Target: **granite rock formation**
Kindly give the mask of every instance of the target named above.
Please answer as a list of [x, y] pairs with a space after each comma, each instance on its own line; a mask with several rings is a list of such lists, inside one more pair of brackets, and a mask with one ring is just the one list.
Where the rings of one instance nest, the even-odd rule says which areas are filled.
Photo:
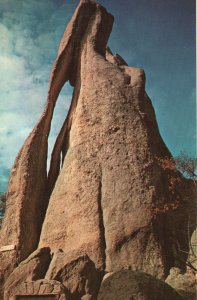
[[73, 252], [69, 254], [65, 254], [62, 250], [57, 250], [54, 254], [51, 263], [47, 272], [44, 279], [51, 280], [55, 280], [61, 282], [64, 286], [70, 293], [70, 298], [73, 294], [75, 298], [80, 299], [84, 295], [90, 295], [95, 300], [98, 293], [100, 285], [102, 279], [100, 273], [96, 269], [94, 264], [87, 255], [73, 251]]
[[25, 282], [38, 280], [44, 278], [45, 275], [49, 266], [51, 259], [50, 248], [41, 248], [43, 249], [39, 249], [34, 252], [25, 260], [17, 267], [14, 270], [9, 277], [5, 284], [5, 299], [9, 299], [12, 293], [12, 290], [19, 286]]
[[102, 281], [100, 290], [98, 296], [98, 300], [107, 300], [111, 299], [116, 300], [128, 299], [137, 300], [180, 300], [182, 299], [176, 291], [168, 285], [161, 281], [148, 274], [143, 273], [135, 271], [127, 270], [124, 270], [110, 274], [107, 278]]
[[169, 274], [165, 281], [168, 284], [174, 288], [183, 298], [183, 299], [190, 300], [196, 300], [196, 293], [197, 289], [196, 276], [194, 269], [192, 269], [188, 267], [185, 273], [184, 273], [178, 268], [173, 268], [171, 269]]
[[[113, 55], [107, 44], [114, 18], [102, 6], [91, 0], [81, 0], [62, 38], [57, 57], [51, 71], [47, 103], [43, 114], [22, 148], [16, 159], [11, 173], [7, 195], [7, 206], [1, 233], [0, 247], [13, 245], [13, 250], [0, 252], [0, 266], [1, 286], [5, 286], [5, 300], [9, 298], [9, 286], [18, 285], [13, 278], [29, 255], [37, 249], [50, 249], [53, 258], [46, 272], [46, 280], [57, 280], [63, 284], [71, 299], [95, 299], [103, 274], [129, 268], [135, 270], [145, 272], [162, 279], [167, 276], [171, 267], [183, 267], [187, 255], [179, 249], [188, 250], [188, 216], [194, 219], [194, 204], [195, 186], [191, 181], [189, 188], [190, 194], [188, 198], [188, 184], [177, 170], [170, 153], [160, 135], [153, 107], [145, 89], [145, 74], [142, 69], [129, 67], [120, 55]], [[67, 80], [74, 88], [73, 97], [69, 111], [55, 144], [52, 154], [48, 176], [46, 167], [47, 155], [47, 142], [54, 108], [61, 89]], [[58, 256], [64, 257], [60, 263]]]

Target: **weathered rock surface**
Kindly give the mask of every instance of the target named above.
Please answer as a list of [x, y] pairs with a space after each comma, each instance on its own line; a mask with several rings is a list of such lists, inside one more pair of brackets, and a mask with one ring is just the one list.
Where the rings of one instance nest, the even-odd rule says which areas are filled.
[[137, 300], [182, 300], [181, 296], [174, 290], [168, 285], [161, 281], [147, 274], [128, 270], [123, 270], [110, 275], [105, 279], [103, 280], [98, 296], [98, 300], [124, 300], [128, 299]]
[[32, 281], [44, 278], [45, 275], [51, 261], [50, 248], [43, 248], [37, 250], [30, 255], [27, 259], [20, 263], [20, 265], [16, 268], [14, 270], [6, 281], [5, 287], [4, 300], [9, 300], [10, 295], [13, 293], [13, 288], [17, 290], [17, 287], [25, 282]]
[[66, 255], [63, 251], [57, 250], [53, 255], [52, 261], [46, 274], [45, 279], [52, 280], [50, 279], [56, 280], [60, 282], [65, 286], [68, 291], [69, 295], [69, 299], [79, 300], [83, 297], [91, 297], [91, 299], [96, 299], [100, 285], [101, 280], [101, 276], [95, 268], [94, 264], [87, 255], [74, 252]]
[[[97, 5], [91, 1], [81, 0], [79, 5], [72, 19], [67, 28], [59, 48], [57, 57], [53, 65], [50, 77], [48, 96], [45, 109], [37, 124], [25, 142], [16, 159], [12, 169], [8, 187], [7, 198], [7, 207], [1, 231], [0, 247], [8, 245], [16, 245], [16, 251], [8, 253], [0, 253], [0, 263], [1, 267], [0, 272], [2, 274], [7, 273], [6, 278], [16, 265], [26, 258], [33, 251], [37, 248], [43, 221], [48, 203], [48, 199], [59, 171], [59, 164], [56, 165], [47, 183], [47, 159], [48, 137], [50, 131], [51, 121], [57, 98], [65, 82], [69, 79], [72, 84], [75, 84], [76, 62], [80, 58], [78, 54], [80, 41], [85, 33], [84, 29], [89, 25], [92, 14], [95, 14]], [[2, 285], [4, 281], [1, 275]], [[102, 38], [106, 35], [103, 33]], [[99, 50], [100, 45], [97, 45]]]
[[[20, 285], [19, 285], [12, 289], [9, 296], [9, 300], [15, 300], [17, 295], [23, 296], [23, 299], [26, 295], [28, 297], [29, 295], [34, 296], [35, 294], [36, 300], [38, 296], [43, 296], [45, 300], [46, 299], [54, 299], [54, 295], [56, 300], [69, 300], [67, 293], [64, 286], [59, 282], [54, 280], [42, 280], [44, 279], [40, 280], [24, 282]], [[27, 299], [29, 298], [24, 298]]]
[[[40, 239], [39, 246], [49, 246], [53, 249], [61, 248], [67, 253], [75, 250], [85, 252], [100, 270], [113, 271], [129, 266], [133, 269], [143, 270], [159, 277], [166, 275], [171, 266], [178, 260], [177, 256], [183, 256], [177, 249], [177, 245], [182, 245], [186, 232], [187, 214], [186, 205], [182, 200], [181, 191], [178, 195], [176, 190], [180, 189], [183, 182], [181, 175], [177, 172], [174, 163], [170, 170], [163, 166], [163, 161], [171, 159], [171, 155], [162, 140], [159, 133], [152, 104], [145, 91], [145, 78], [144, 71], [138, 68], [128, 67], [120, 56], [113, 56], [109, 49], [106, 53], [106, 42], [111, 29], [113, 18], [99, 5], [90, 1], [82, 1], [76, 13], [80, 14], [84, 5], [89, 4], [86, 13], [86, 22], [77, 27], [83, 28], [74, 48], [73, 63], [75, 74], [75, 79], [71, 76], [74, 87], [74, 93], [71, 107], [54, 148], [49, 176], [50, 186], [53, 190], [50, 200]], [[61, 171], [57, 178], [59, 166], [61, 151], [63, 158], [63, 163]], [[60, 44], [66, 45], [67, 30]], [[83, 20], [82, 15], [75, 15], [77, 22]], [[176, 234], [181, 226], [182, 232], [181, 236]], [[70, 22], [69, 28], [77, 24]], [[91, 11], [91, 17], [88, 21], [88, 15]], [[172, 220], [168, 222], [168, 214]], [[172, 223], [176, 218], [176, 226]], [[57, 180], [53, 189], [56, 176]]]
[[[50, 77], [48, 96], [45, 109], [37, 124], [25, 142], [16, 159], [12, 169], [8, 187], [7, 198], [6, 203], [7, 207], [1, 231], [0, 247], [8, 245], [15, 245], [16, 250], [8, 253], [0, 253], [0, 268], [1, 280], [0, 291], [4, 281], [4, 275], [8, 276], [16, 265], [28, 257], [30, 253], [36, 249], [38, 245], [41, 229], [48, 203], [48, 196], [51, 190], [47, 184], [47, 158], [48, 138], [53, 112], [57, 98], [62, 87], [67, 80], [71, 78], [71, 65], [73, 68], [73, 60], [71, 52], [74, 56], [73, 49], [76, 40], [81, 31], [79, 28], [79, 33], [73, 34], [76, 30], [72, 26], [68, 26], [66, 34], [63, 42], [60, 46], [57, 58], [53, 66]], [[79, 7], [79, 11], [73, 18], [72, 24], [77, 17], [81, 18], [83, 15], [83, 9], [88, 8], [88, 3], [81, 1], [85, 4]], [[83, 21], [86, 23], [84, 17]], [[80, 13], [81, 8], [82, 12]]]
[[190, 266], [197, 270], [197, 229], [195, 229], [193, 233], [192, 233], [190, 245], [189, 249], [188, 262], [192, 265]]
[[[51, 71], [47, 103], [43, 114], [22, 148], [15, 162], [10, 179], [7, 196], [7, 207], [2, 229], [0, 246], [15, 245], [15, 250], [0, 253], [0, 264], [1, 288], [8, 276], [16, 266], [37, 248], [49, 247], [55, 254], [46, 275], [47, 280], [55, 279], [61, 282], [69, 289], [71, 294], [87, 299], [96, 298], [100, 276], [106, 272], [114, 272], [127, 268], [146, 272], [160, 278], [167, 276], [172, 265], [183, 267], [187, 256], [181, 249], [188, 251], [188, 219], [191, 214], [194, 221], [196, 205], [193, 200], [196, 194], [196, 189], [194, 183], [186, 181], [177, 170], [171, 155], [160, 135], [151, 101], [145, 91], [145, 74], [142, 69], [129, 67], [120, 55], [113, 55], [107, 45], [114, 18], [101, 6], [92, 0], [81, 0], [62, 38], [57, 57]], [[52, 155], [48, 178], [46, 169], [47, 153], [47, 141], [55, 104], [60, 91], [66, 81], [70, 81], [74, 88], [73, 97], [67, 117], [57, 138]], [[27, 274], [22, 262], [13, 272], [6, 283], [6, 290], [13, 284], [18, 284], [17, 274], [21, 269], [21, 280], [25, 280]], [[38, 265], [29, 262], [29, 273]], [[30, 275], [27, 280], [36, 280]], [[62, 249], [62, 253], [55, 251]]]
[[166, 279], [165, 282], [167, 283], [175, 289], [184, 299], [189, 300], [195, 300], [196, 298], [197, 287], [196, 276], [195, 271], [189, 268], [187, 268], [187, 272], [183, 273], [179, 268], [172, 268], [170, 271], [170, 273]]

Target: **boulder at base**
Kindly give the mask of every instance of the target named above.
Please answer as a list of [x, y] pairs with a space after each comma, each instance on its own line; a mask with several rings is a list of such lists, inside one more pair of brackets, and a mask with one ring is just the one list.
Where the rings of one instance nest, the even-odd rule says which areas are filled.
[[124, 270], [114, 273], [113, 273], [105, 278], [104, 279], [101, 285], [100, 292], [99, 290], [98, 300], [143, 300], [181, 300], [182, 298], [174, 289], [167, 284], [158, 279], [157, 279], [152, 276], [148, 274], [129, 270]]
[[184, 300], [196, 300], [197, 298], [197, 283], [195, 274], [195, 270], [191, 268], [187, 268], [185, 273], [182, 272], [181, 269], [175, 267], [171, 268], [171, 269], [169, 274], [165, 281], [165, 282], [171, 286], [182, 296]]

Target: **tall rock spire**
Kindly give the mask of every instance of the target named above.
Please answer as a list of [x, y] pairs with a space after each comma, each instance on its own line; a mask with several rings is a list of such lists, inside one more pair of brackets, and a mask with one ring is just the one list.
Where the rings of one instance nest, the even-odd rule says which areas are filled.
[[[170, 153], [160, 135], [151, 101], [145, 91], [145, 75], [142, 69], [129, 67], [119, 54], [113, 55], [106, 45], [112, 28], [113, 18], [102, 6], [91, 0], [81, 0], [62, 38], [57, 56], [51, 71], [47, 103], [43, 114], [22, 148], [12, 169], [7, 196], [7, 207], [1, 234], [1, 246], [14, 245], [15, 249], [9, 252], [0, 252], [1, 272], [5, 277], [24, 259], [37, 248], [48, 247], [53, 253], [61, 249], [67, 257], [72, 253], [79, 253], [88, 257], [95, 264], [97, 271], [102, 274], [129, 268], [146, 272], [161, 278], [165, 277], [172, 266], [185, 257], [177, 250], [185, 247], [186, 243], [183, 237], [187, 236], [188, 203], [183, 201], [185, 181], [177, 171]], [[58, 95], [67, 80], [74, 86], [72, 102], [67, 117], [57, 138], [52, 155], [48, 178], [46, 169], [47, 153], [47, 143], [53, 112]], [[164, 163], [171, 162], [170, 167]]]

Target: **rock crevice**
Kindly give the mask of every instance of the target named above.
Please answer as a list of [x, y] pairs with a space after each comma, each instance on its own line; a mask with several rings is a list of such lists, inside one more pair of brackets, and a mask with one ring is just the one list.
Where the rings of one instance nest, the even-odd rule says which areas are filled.
[[98, 208], [99, 220], [99, 224], [101, 239], [101, 246], [103, 254], [103, 262], [104, 260], [103, 267], [104, 271], [106, 267], [106, 252], [105, 254], [106, 248], [105, 230], [105, 228], [103, 215], [102, 198], [102, 174], [101, 176], [101, 180], [99, 184], [98, 191]]

